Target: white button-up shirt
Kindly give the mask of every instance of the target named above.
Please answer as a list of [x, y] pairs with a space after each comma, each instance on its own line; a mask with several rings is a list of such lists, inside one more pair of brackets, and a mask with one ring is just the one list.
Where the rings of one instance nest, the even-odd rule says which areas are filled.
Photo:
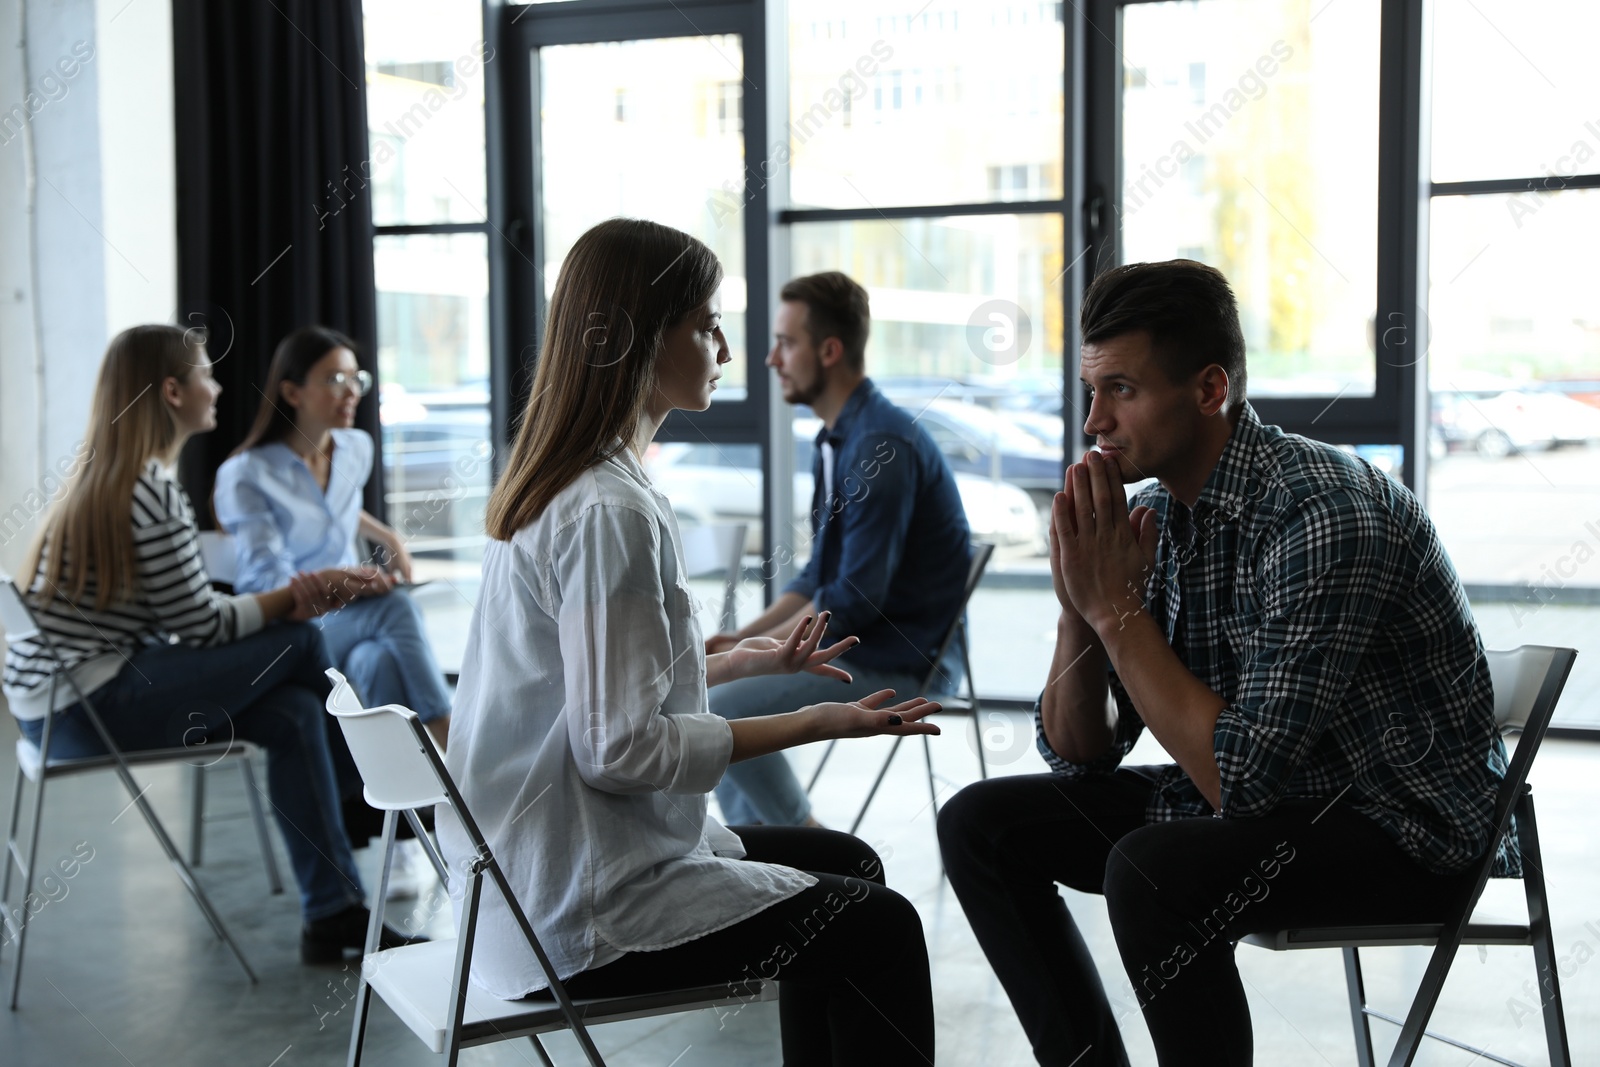
[[[707, 794], [723, 776], [733, 747], [730, 725], [707, 710], [703, 640], [683, 577], [684, 565], [674, 513], [630, 451], [624, 450], [588, 469], [508, 542], [489, 541], [452, 716], [446, 764], [562, 979], [632, 952], [668, 948], [732, 925], [816, 883], [816, 878], [786, 867], [745, 861], [738, 837], [707, 817]], [[498, 997], [516, 999], [548, 984], [493, 882], [483, 888], [473, 963], [473, 982]], [[441, 806], [437, 829], [445, 856], [458, 872], [472, 853], [455, 813]], [[465, 878], [451, 879], [458, 921]]]
[[233, 586], [239, 593], [273, 590], [286, 584], [296, 572], [357, 564], [356, 540], [365, 486], [372, 471], [375, 451], [372, 439], [363, 429], [339, 428], [332, 430], [333, 445], [328, 486], [324, 491], [303, 459], [284, 442], [260, 445], [230, 458], [217, 470], [213, 501], [218, 524], [235, 538], [239, 565]]

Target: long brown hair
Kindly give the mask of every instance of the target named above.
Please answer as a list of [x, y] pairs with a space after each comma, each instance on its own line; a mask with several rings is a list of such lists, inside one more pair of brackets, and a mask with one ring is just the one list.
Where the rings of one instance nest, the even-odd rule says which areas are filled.
[[143, 325], [123, 330], [108, 346], [92, 398], [83, 459], [31, 545], [19, 576], [33, 584], [42, 558], [45, 563], [43, 586], [36, 592], [42, 604], [59, 595], [72, 602], [81, 602], [93, 578], [95, 611], [132, 600], [137, 591], [137, 565], [132, 526], [133, 486], [152, 457], [171, 464], [183, 439], [176, 417], [163, 395], [163, 384], [170, 377], [186, 383], [203, 355], [203, 333], [167, 325]]
[[655, 383], [656, 365], [667, 331], [714, 296], [722, 280], [722, 267], [708, 246], [684, 232], [646, 220], [615, 218], [595, 226], [582, 235], [565, 258], [551, 301], [539, 361], [510, 459], [486, 506], [486, 528], [490, 537], [506, 541], [540, 515], [553, 498], [591, 465], [617, 451], [615, 440], [630, 441]]
[[257, 446], [282, 441], [290, 436], [295, 426], [294, 409], [282, 401], [282, 384], [287, 381], [303, 386], [311, 368], [331, 351], [343, 347], [359, 357], [360, 351], [354, 341], [339, 331], [327, 327], [312, 325], [293, 331], [278, 344], [271, 360], [260, 406], [249, 433], [231, 455], [237, 455]]

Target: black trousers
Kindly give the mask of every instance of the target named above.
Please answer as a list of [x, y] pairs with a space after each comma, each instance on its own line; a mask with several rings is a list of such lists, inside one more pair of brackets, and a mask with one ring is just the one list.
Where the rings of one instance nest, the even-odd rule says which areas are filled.
[[1234, 942], [1245, 933], [1310, 925], [1441, 920], [1445, 907], [1469, 889], [1470, 874], [1438, 876], [1413, 861], [1372, 821], [1336, 801], [1285, 801], [1271, 815], [1254, 819], [1195, 818], [1163, 823], [1145, 822], [1155, 768], [1122, 768], [1107, 776], [1071, 780], [1055, 775], [1014, 776], [978, 782], [962, 790], [939, 812], [939, 838], [950, 881], [981, 945], [1016, 1010], [1040, 1065], [1126, 1065], [1115, 1015], [1086, 946], [1055, 884], [1104, 895], [1128, 983], [1119, 997], [1124, 1013], [1141, 1008], [1161, 1064], [1250, 1065], [1253, 1035], [1245, 992], [1233, 958]]
[[[670, 949], [635, 953], [568, 979], [567, 987], [574, 997], [612, 996], [699, 985], [734, 984], [754, 978], [778, 979], [783, 1058], [785, 1066], [836, 1065], [934, 1064], [934, 1030], [928, 957], [920, 918], [910, 902], [884, 885], [881, 861], [868, 845], [845, 833], [802, 827], [735, 826], [750, 860], [783, 864], [817, 875], [819, 883], [732, 926]], [[742, 1009], [737, 1005], [720, 1009], [724, 1026]]]

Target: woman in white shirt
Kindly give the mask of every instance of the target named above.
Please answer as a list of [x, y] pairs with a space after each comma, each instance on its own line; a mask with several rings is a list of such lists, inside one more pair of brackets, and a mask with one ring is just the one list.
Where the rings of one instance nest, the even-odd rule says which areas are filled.
[[[247, 595], [225, 596], [212, 590], [201, 561], [191, 503], [171, 468], [188, 437], [215, 429], [219, 386], [197, 332], [151, 324], [126, 329], [109, 344], [93, 395], [80, 465], [31, 546], [19, 585], [78, 689], [63, 679], [43, 640], [11, 640], [6, 651], [4, 692], [25, 736], [59, 759], [105, 754], [104, 742], [75, 695], [86, 692], [113, 741], [123, 750], [230, 744], [235, 737], [261, 744], [268, 755], [267, 789], [301, 893], [303, 962], [327, 964], [364, 945], [369, 912], [340, 811], [346, 797], [359, 802], [361, 781], [339, 731], [327, 729], [328, 655], [320, 633], [303, 621], [332, 605], [324, 599], [326, 582], [290, 572], [275, 586]], [[407, 943], [386, 929], [385, 944]]]
[[[583, 234], [568, 254], [553, 294], [539, 364], [513, 452], [489, 503], [482, 592], [471, 622], [446, 761], [556, 967], [575, 996], [595, 996], [763, 978], [779, 980], [785, 1063], [933, 1062], [933, 1024], [927, 955], [920, 922], [910, 903], [883, 885], [881, 864], [870, 848], [849, 835], [809, 828], [743, 827], [732, 833], [707, 817], [707, 796], [730, 763], [827, 738], [938, 732], [919, 720], [938, 706], [920, 699], [891, 705], [888, 690], [851, 704], [825, 702], [780, 715], [729, 720], [708, 713], [706, 687], [737, 678], [799, 670], [844, 677], [829, 661], [853, 645], [850, 638], [818, 651], [827, 619], [804, 623], [785, 642], [759, 637], [707, 658], [693, 610], [672, 508], [647, 478], [639, 459], [671, 410], [705, 410], [729, 353], [719, 325], [721, 266], [709, 248], [684, 233], [644, 220], [612, 219]], [[497, 893], [484, 894], [472, 980], [496, 996], [516, 999], [543, 990], [548, 983]], [[453, 813], [440, 811], [440, 841], [453, 864], [469, 860], [469, 846]]]
[[273, 587], [298, 571], [324, 572], [335, 579], [344, 604], [317, 619], [333, 659], [368, 706], [396, 703], [414, 709], [441, 745], [445, 743], [451, 701], [414, 602], [383, 569], [361, 565], [357, 533], [387, 550], [399, 580], [411, 580], [411, 558], [400, 534], [362, 508], [363, 493], [373, 468], [374, 446], [369, 434], [353, 426], [358, 402], [371, 388], [371, 374], [359, 366], [353, 341], [337, 331], [313, 325], [291, 333], [275, 349], [257, 417], [246, 439], [218, 471], [213, 502], [218, 524], [234, 537], [238, 561], [235, 589], [245, 593]]

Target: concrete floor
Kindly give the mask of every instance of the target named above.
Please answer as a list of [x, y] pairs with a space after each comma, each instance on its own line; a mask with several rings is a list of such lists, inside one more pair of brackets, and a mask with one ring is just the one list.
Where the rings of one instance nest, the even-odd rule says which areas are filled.
[[[8, 1065], [215, 1065], [277, 1067], [343, 1063], [349, 1035], [348, 970], [302, 967], [296, 958], [297, 909], [293, 895], [269, 896], [247, 821], [212, 824], [202, 878], [261, 977], [253, 987], [207, 928], [112, 776], [98, 775], [51, 784], [40, 862], [94, 852], [34, 920], [18, 1012], [0, 1011], [0, 1063]], [[913, 899], [923, 916], [933, 963], [940, 1064], [997, 1066], [1032, 1062], [1022, 1034], [939, 870], [920, 757], [903, 751], [861, 834], [885, 856], [889, 883]], [[1590, 742], [1550, 741], [1534, 771], [1552, 900], [1574, 1064], [1600, 1063], [1600, 906], [1600, 852], [1592, 846], [1592, 811], [1600, 748]], [[1244, 946], [1238, 957], [1251, 994], [1258, 1064], [1352, 1064], [1340, 955], [1330, 951], [1278, 955]], [[1487, 1046], [1494, 1054], [1533, 1065], [1546, 1063], [1538, 1017], [1523, 1017], [1518, 1002], [1533, 1006], [1531, 952], [1524, 948], [1461, 952], [1433, 1027]], [[778, 1061], [776, 1005], [754, 1005], [722, 1023], [713, 1011], [599, 1027], [596, 1042], [615, 1067], [769, 1064]], [[888, 743], [877, 740], [840, 745], [818, 792], [818, 815], [828, 825], [847, 825]], [[1426, 962], [1426, 949], [1367, 953], [1367, 980], [1373, 1004], [1400, 1013]], [[369, 1064], [402, 1065], [437, 1062], [386, 1008], [377, 1005], [369, 1031]], [[1100, 899], [1065, 892], [1115, 998], [1125, 988]], [[1043, 764], [1021, 744], [1029, 728], [1022, 716], [1008, 716], [987, 725], [1003, 773], [1035, 773]], [[181, 841], [187, 834], [184, 773], [164, 769], [140, 774], [154, 803]], [[938, 771], [964, 783], [976, 774], [969, 723], [953, 720], [934, 748]], [[465, 1052], [462, 1063], [519, 1065], [536, 1062], [526, 1043], [513, 1042]], [[397, 921], [419, 908], [433, 933], [449, 934], [449, 907], [435, 894], [390, 915]], [[237, 774], [221, 772], [210, 787], [213, 813], [243, 810]], [[1132, 1006], [1122, 1023], [1134, 1065], [1155, 1063], [1147, 1033]], [[1431, 1043], [1418, 1063], [1437, 1065], [1483, 1064], [1466, 1053]], [[1517, 915], [1520, 885], [1491, 884], [1495, 913]], [[560, 1064], [582, 1063], [574, 1042], [560, 1036], [550, 1046]], [[0, 744], [0, 781], [11, 782], [12, 744]], [[1381, 1052], [1393, 1038], [1393, 1028], [1373, 1023]], [[803, 775], [819, 755], [813, 749], [795, 755]], [[1162, 759], [1153, 747], [1134, 758]], [[6, 946], [6, 978], [14, 949]]]

